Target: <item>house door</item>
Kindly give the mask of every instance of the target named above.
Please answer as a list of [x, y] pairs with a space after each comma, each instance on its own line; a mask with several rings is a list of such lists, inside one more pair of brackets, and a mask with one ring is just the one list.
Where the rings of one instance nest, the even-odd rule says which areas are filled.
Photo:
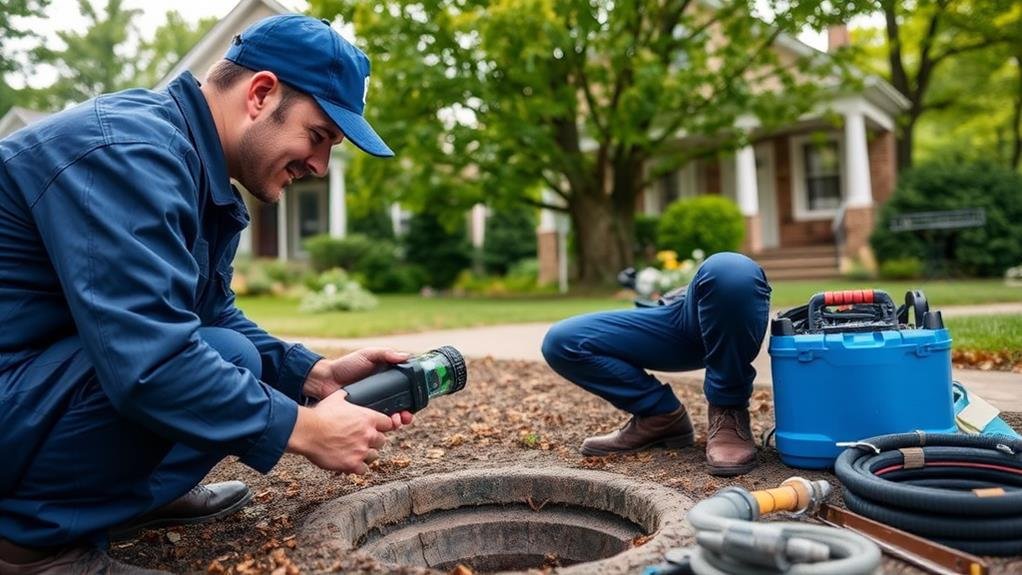
[[256, 203], [256, 208], [253, 220], [253, 226], [255, 233], [255, 239], [253, 249], [254, 256], [265, 258], [276, 258], [278, 254], [278, 203], [269, 204], [261, 202]]
[[759, 209], [762, 236], [761, 239], [763, 248], [775, 248], [779, 246], [779, 228], [775, 180], [774, 156], [772, 143], [769, 142], [756, 146], [755, 151]]
[[304, 248], [304, 240], [316, 235], [328, 233], [327, 208], [327, 191], [321, 183], [313, 181], [296, 184], [288, 188], [288, 197], [291, 202], [288, 207], [290, 219], [290, 254], [303, 259], [308, 256]]

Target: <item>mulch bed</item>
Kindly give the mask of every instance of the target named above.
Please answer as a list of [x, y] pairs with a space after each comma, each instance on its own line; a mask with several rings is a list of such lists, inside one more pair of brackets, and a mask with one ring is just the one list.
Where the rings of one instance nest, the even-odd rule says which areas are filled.
[[[254, 501], [236, 515], [209, 524], [144, 532], [138, 539], [115, 544], [110, 553], [117, 559], [136, 565], [182, 573], [240, 574], [271, 573], [275, 575], [328, 572], [359, 573], [425, 573], [421, 568], [391, 569], [363, 556], [331, 557], [316, 549], [304, 548], [295, 536], [304, 517], [320, 504], [371, 485], [470, 468], [500, 467], [505, 465], [556, 466], [599, 469], [676, 488], [698, 501], [727, 485], [736, 484], [751, 490], [772, 487], [793, 475], [836, 482], [833, 474], [792, 469], [782, 465], [774, 449], [761, 450], [759, 468], [744, 476], [725, 480], [705, 473], [703, 458], [706, 427], [706, 406], [699, 384], [681, 377], [668, 380], [689, 409], [697, 430], [697, 446], [683, 450], [661, 450], [603, 458], [583, 458], [576, 448], [586, 436], [615, 429], [628, 417], [599, 399], [569, 384], [541, 363], [484, 359], [469, 362], [470, 383], [463, 392], [437, 400], [417, 415], [414, 424], [396, 432], [367, 476], [342, 475], [323, 471], [301, 458], [287, 454], [269, 474], [261, 475], [231, 459], [220, 464], [205, 481], [246, 480], [255, 495]], [[751, 403], [753, 430], [758, 435], [773, 425], [771, 394], [765, 390], [756, 390]], [[1022, 558], [991, 560], [999, 572], [1022, 572]], [[885, 558], [885, 573], [917, 573], [922, 572]], [[1017, 429], [1022, 421], [1021, 413], [1011, 413], [1005, 418]]]
[[999, 351], [957, 350], [952, 350], [952, 362], [954, 367], [960, 369], [970, 369], [986, 371], [1007, 371], [1022, 374], [1022, 352], [1005, 350]]

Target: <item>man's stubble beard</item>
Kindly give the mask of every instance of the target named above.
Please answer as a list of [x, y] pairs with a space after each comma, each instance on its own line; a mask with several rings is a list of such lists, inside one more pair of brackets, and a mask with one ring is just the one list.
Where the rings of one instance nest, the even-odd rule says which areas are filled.
[[260, 174], [260, 171], [270, 166], [272, 161], [268, 158], [267, 145], [280, 125], [270, 119], [250, 126], [242, 136], [239, 142], [240, 175], [237, 179], [254, 197], [263, 202], [269, 204], [278, 203], [284, 190], [274, 191], [269, 188], [269, 175]]

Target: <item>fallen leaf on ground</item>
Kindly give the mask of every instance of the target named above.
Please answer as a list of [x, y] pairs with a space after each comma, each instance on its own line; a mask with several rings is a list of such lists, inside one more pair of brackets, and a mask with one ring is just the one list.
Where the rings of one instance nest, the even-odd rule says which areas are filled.
[[637, 547], [641, 546], [645, 544], [653, 538], [654, 534], [647, 535], [643, 535], [637, 536], [631, 540], [632, 547]]

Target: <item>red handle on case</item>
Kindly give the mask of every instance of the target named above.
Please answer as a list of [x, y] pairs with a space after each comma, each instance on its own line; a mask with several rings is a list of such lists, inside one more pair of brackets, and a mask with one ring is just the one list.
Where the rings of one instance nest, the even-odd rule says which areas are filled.
[[874, 290], [847, 290], [843, 291], [832, 291], [824, 292], [824, 304], [829, 306], [832, 305], [844, 305], [868, 303], [873, 303], [875, 298], [875, 294]]

